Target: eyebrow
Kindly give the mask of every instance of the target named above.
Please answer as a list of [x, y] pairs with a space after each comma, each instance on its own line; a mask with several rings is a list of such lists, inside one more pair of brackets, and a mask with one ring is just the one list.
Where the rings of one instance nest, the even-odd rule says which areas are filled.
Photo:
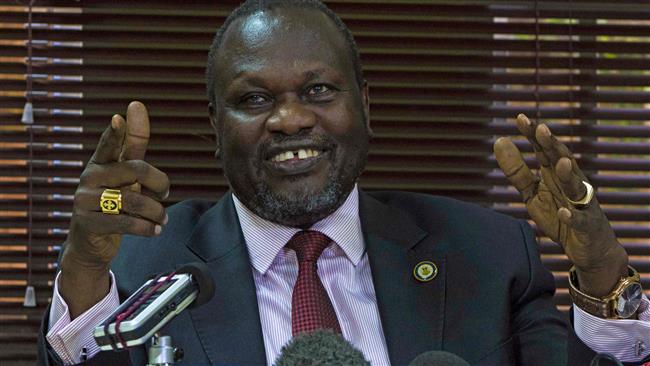
[[[253, 84], [263, 84], [263, 79], [255, 75], [249, 75], [251, 72], [248, 70], [241, 70], [234, 76], [230, 84], [246, 82]], [[306, 81], [310, 81], [316, 79], [320, 77], [324, 74], [328, 73], [328, 68], [317, 68], [319, 69], [305, 71], [302, 75]]]
[[306, 71], [306, 72], [302, 74], [304, 75], [304, 79], [308, 81], [311, 81], [320, 77], [324, 74], [327, 73], [328, 70], [324, 68], [320, 68], [320, 69]]

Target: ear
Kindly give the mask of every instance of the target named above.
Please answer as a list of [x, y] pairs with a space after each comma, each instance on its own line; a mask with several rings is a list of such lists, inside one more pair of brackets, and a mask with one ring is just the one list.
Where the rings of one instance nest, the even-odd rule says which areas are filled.
[[208, 109], [210, 122], [215, 132], [215, 157], [218, 157], [220, 152], [220, 134], [217, 123], [216, 113], [213, 105], [211, 101], [208, 105]]
[[370, 112], [369, 91], [369, 87], [368, 83], [364, 78], [361, 92], [364, 112], [365, 122], [366, 129], [370, 138], [374, 137], [374, 133], [370, 125]]

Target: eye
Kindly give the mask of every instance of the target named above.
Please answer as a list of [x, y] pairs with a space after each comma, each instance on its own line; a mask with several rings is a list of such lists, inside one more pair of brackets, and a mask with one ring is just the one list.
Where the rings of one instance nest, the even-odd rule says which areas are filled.
[[254, 107], [262, 106], [265, 105], [270, 102], [270, 98], [261, 94], [248, 94], [241, 98], [240, 103], [241, 104], [245, 106]]
[[306, 94], [307, 98], [314, 100], [327, 100], [334, 95], [336, 90], [332, 87], [328, 85], [324, 84], [316, 84], [311, 86], [307, 89]]
[[310, 96], [314, 96], [326, 93], [331, 91], [331, 90], [327, 85], [321, 84], [317, 84], [308, 89], [308, 95]]

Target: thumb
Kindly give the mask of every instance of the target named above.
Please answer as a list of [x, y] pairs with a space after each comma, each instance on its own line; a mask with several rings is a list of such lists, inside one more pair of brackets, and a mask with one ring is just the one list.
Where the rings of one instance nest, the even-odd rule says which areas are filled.
[[583, 233], [588, 231], [588, 227], [590, 219], [586, 212], [581, 211], [571, 207], [560, 207], [557, 212], [558, 219], [564, 224], [573, 229], [579, 232]]
[[129, 104], [127, 109], [126, 120], [126, 132], [119, 161], [131, 160], [143, 160], [145, 156], [150, 135], [150, 126], [148, 114], [146, 107], [140, 102], [134, 101]]

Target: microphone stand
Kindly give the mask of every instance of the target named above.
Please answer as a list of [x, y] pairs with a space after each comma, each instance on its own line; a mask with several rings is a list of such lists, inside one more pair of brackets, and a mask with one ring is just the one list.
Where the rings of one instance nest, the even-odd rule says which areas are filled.
[[148, 362], [146, 366], [170, 366], [177, 362], [181, 361], [184, 355], [184, 352], [182, 348], [176, 348], [172, 346], [172, 340], [171, 336], [163, 336], [156, 332], [151, 339], [151, 345], [148, 351]]

